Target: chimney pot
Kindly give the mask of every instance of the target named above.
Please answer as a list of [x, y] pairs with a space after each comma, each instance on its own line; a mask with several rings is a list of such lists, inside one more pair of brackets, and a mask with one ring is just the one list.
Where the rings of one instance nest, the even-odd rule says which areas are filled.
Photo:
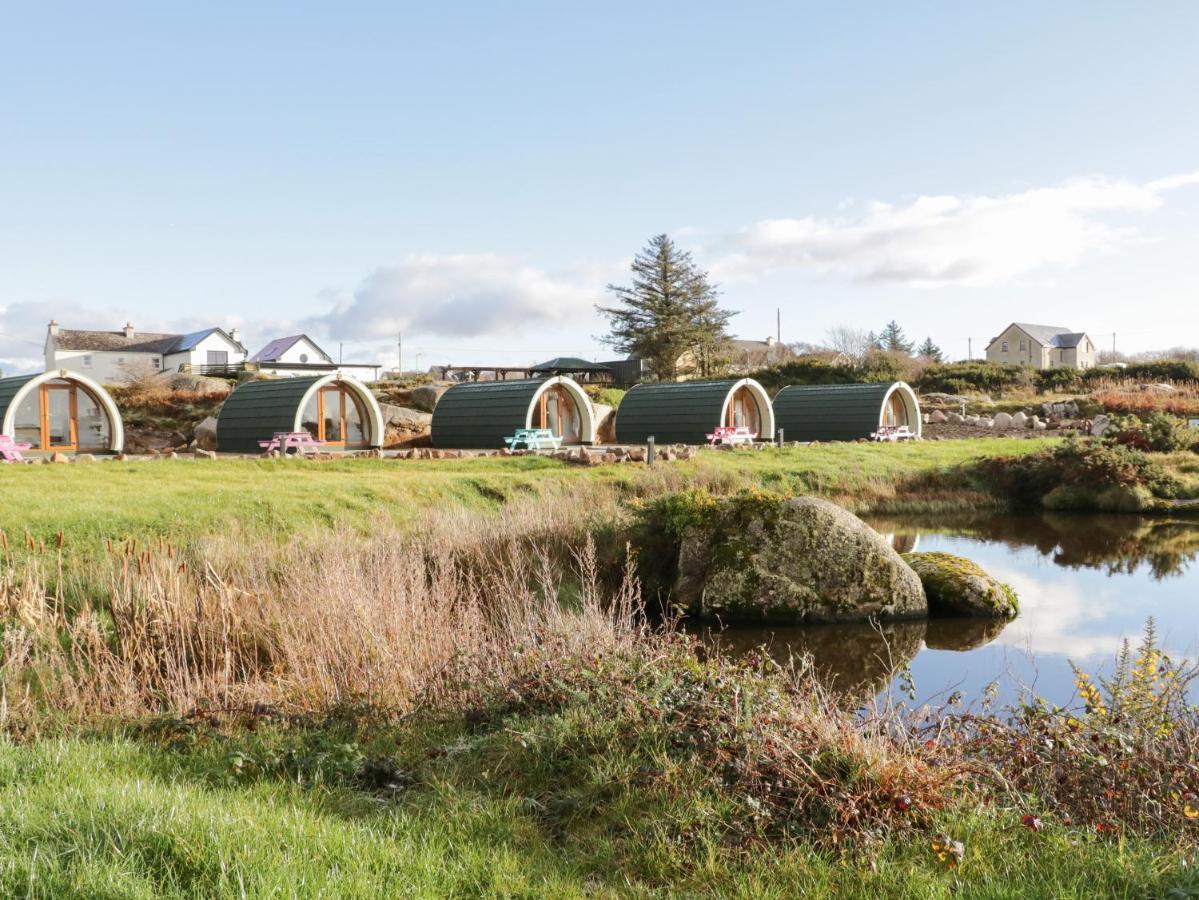
[[127, 322], [124, 327], [124, 336], [127, 338], [133, 338], [136, 332], [134, 328], [131, 323]]
[[59, 323], [55, 320], [52, 319], [48, 326], [48, 331], [50, 335], [59, 335]]

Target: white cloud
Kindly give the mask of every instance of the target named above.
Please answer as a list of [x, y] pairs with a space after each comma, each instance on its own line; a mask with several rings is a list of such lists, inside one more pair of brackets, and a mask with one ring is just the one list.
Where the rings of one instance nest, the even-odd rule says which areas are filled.
[[712, 266], [713, 273], [724, 280], [746, 277], [777, 269], [803, 269], [865, 281], [916, 286], [998, 284], [1041, 269], [1072, 267], [1086, 256], [1110, 250], [1137, 237], [1135, 228], [1111, 221], [1121, 216], [1150, 211], [1162, 206], [1164, 193], [1199, 183], [1199, 172], [1190, 172], [1141, 184], [1099, 177], [1077, 178], [1054, 187], [1036, 188], [1001, 196], [922, 196], [904, 205], [872, 202], [857, 218], [785, 218], [760, 221], [721, 241], [727, 253]]
[[400, 263], [379, 268], [365, 278], [349, 300], [338, 303], [326, 313], [309, 318], [304, 324], [318, 334], [335, 335], [350, 340], [368, 340], [389, 337], [400, 331], [463, 337], [523, 332], [531, 327], [572, 322], [588, 318], [601, 295], [597, 284], [561, 276], [493, 254], [441, 256], [412, 256]]

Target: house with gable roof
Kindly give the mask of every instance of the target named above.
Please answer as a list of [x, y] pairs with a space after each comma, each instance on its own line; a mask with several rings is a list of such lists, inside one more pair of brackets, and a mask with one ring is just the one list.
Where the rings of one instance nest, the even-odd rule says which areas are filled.
[[236, 329], [228, 331], [215, 327], [184, 334], [138, 332], [129, 322], [120, 331], [98, 331], [61, 328], [56, 320], [48, 324], [44, 350], [46, 370], [65, 369], [81, 373], [102, 384], [120, 382], [130, 373], [145, 369], [156, 371], [189, 371], [197, 373], [227, 372], [241, 369], [248, 354]]
[[986, 351], [986, 360], [997, 363], [1023, 365], [1039, 369], [1060, 368], [1090, 369], [1096, 366], [1096, 347], [1093, 341], [1086, 333], [1073, 331], [1068, 328], [1024, 323], [1012, 323], [988, 344]]
[[249, 359], [249, 363], [261, 373], [287, 377], [339, 372], [365, 382], [379, 381], [381, 366], [377, 364], [361, 363], [338, 363], [307, 335], [299, 334], [272, 340]]

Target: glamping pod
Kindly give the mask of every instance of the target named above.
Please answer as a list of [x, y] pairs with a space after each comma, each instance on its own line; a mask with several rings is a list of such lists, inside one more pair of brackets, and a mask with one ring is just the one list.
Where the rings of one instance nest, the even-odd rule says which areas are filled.
[[258, 441], [270, 440], [275, 433], [308, 431], [320, 443], [332, 449], [361, 449], [381, 446], [384, 438], [384, 422], [378, 402], [366, 385], [348, 376], [335, 373], [317, 376], [246, 382], [235, 389], [221, 407], [217, 424], [217, 448], [223, 452], [256, 453], [262, 451]]
[[849, 441], [868, 438], [882, 427], [906, 427], [918, 438], [921, 433], [921, 416], [917, 396], [905, 382], [888, 383], [819, 385], [798, 385], [785, 387], [773, 398], [777, 427], [783, 430], [785, 440], [812, 441]]
[[99, 453], [120, 453], [125, 442], [121, 416], [111, 397], [100, 384], [80, 374], [63, 369], [36, 375], [17, 376], [0, 379], [0, 433], [11, 438], [18, 444], [30, 444], [30, 452]]
[[505, 447], [504, 438], [513, 436], [517, 429], [545, 427], [561, 438], [563, 444], [594, 444], [597, 424], [592, 403], [579, 384], [567, 377], [558, 376], [547, 379], [463, 383], [453, 386], [441, 396], [432, 415], [431, 432], [433, 446], [437, 448], [468, 449], [494, 449]]
[[769, 396], [758, 382], [748, 378], [735, 381], [703, 381], [648, 383], [637, 384], [624, 395], [616, 414], [615, 430], [618, 443], [643, 444], [650, 435], [660, 444], [676, 443], [693, 444], [707, 443], [707, 436], [718, 426], [746, 427], [764, 441], [772, 440], [775, 432], [775, 417]]

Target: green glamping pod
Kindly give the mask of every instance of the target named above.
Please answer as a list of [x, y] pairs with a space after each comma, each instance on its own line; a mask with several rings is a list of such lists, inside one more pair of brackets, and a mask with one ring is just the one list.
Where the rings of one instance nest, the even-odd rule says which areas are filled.
[[546, 379], [476, 382], [454, 385], [440, 397], [432, 415], [431, 434], [433, 446], [442, 449], [499, 449], [505, 446], [504, 438], [513, 436], [516, 430], [529, 428], [548, 429], [561, 439], [563, 446], [595, 443], [597, 423], [594, 409], [585, 391], [571, 378], [559, 376]]
[[739, 380], [642, 383], [631, 388], [624, 396], [617, 411], [615, 424], [617, 443], [642, 444], [652, 435], [658, 444], [704, 444], [714, 428], [722, 426], [746, 427], [761, 441], [773, 440], [775, 432], [775, 417], [770, 399], [764, 388], [756, 381], [747, 378]]
[[321, 444], [332, 450], [381, 447], [384, 439], [384, 423], [379, 404], [369, 389], [356, 379], [339, 374], [246, 382], [237, 387], [223, 404], [217, 421], [217, 445], [220, 452], [261, 453], [260, 441], [270, 440], [275, 433], [308, 431]]
[[807, 442], [814, 441], [851, 441], [868, 438], [884, 429], [905, 427], [917, 439], [922, 433], [922, 420], [917, 396], [905, 382], [821, 385], [795, 385], [784, 388], [773, 398], [777, 427], [783, 430], [785, 439]]

